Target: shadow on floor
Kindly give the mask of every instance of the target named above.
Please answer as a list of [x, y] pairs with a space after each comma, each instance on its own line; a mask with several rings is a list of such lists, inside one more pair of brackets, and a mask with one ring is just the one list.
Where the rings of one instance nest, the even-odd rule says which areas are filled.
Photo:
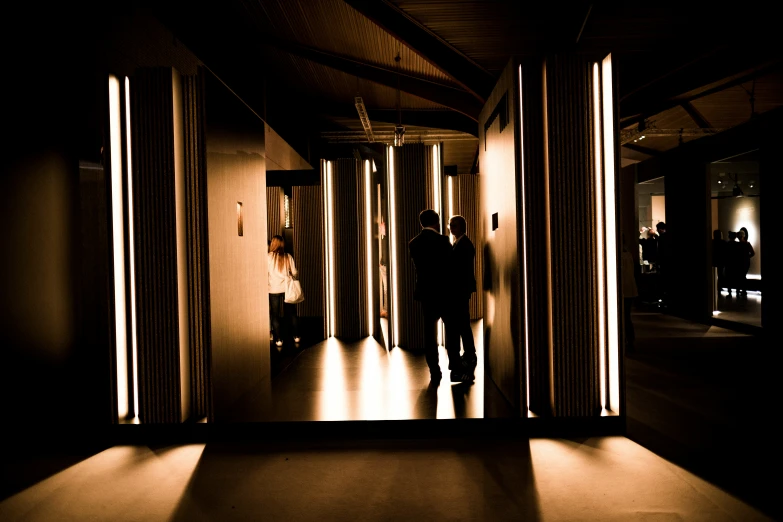
[[529, 445], [519, 441], [485, 439], [449, 440], [387, 440], [302, 443], [280, 442], [269, 444], [211, 444], [207, 446], [171, 520], [180, 521], [221, 519], [248, 520], [442, 520], [539, 520], [539, 509]]
[[776, 480], [772, 480], [781, 459], [776, 424], [779, 408], [778, 348], [762, 338], [712, 326], [699, 324], [657, 313], [638, 313], [633, 316], [636, 333], [635, 348], [625, 357], [627, 416], [627, 437], [709, 481], [774, 517], [782, 517]]

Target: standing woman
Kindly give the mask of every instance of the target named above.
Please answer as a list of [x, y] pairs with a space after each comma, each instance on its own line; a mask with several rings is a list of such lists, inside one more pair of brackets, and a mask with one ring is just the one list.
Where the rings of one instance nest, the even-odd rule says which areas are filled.
[[276, 346], [283, 346], [282, 324], [284, 320], [290, 320], [291, 328], [295, 343], [300, 343], [298, 318], [295, 304], [284, 303], [286, 284], [289, 274], [295, 278], [298, 274], [292, 255], [285, 253], [285, 242], [283, 237], [278, 234], [272, 237], [268, 255], [268, 288], [272, 326]]
[[747, 296], [747, 276], [750, 266], [750, 259], [755, 256], [755, 252], [751, 244], [748, 240], [748, 228], [742, 227], [738, 233], [740, 262], [738, 275], [739, 285], [737, 295]]

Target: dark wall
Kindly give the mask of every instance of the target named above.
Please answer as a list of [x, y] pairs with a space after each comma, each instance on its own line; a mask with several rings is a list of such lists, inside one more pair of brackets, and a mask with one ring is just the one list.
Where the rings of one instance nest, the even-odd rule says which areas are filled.
[[112, 417], [108, 296], [107, 266], [106, 193], [101, 162], [103, 85], [93, 63], [84, 56], [85, 42], [56, 19], [56, 13], [47, 19], [20, 12], [0, 35], [3, 48], [15, 50], [4, 54], [4, 85], [3, 118], [5, 130], [0, 172], [0, 220], [3, 224], [0, 270], [0, 384], [5, 403], [3, 425], [13, 427], [10, 436], [36, 423], [109, 423]]
[[[521, 345], [520, 274], [520, 261], [518, 248], [517, 175], [515, 144], [515, 135], [517, 127], [517, 112], [514, 75], [517, 69], [510, 63], [498, 81], [479, 118], [479, 149], [481, 209], [481, 226], [485, 242], [483, 252], [484, 276], [484, 348], [487, 373], [511, 403], [518, 406], [520, 402], [519, 391], [519, 354]], [[508, 105], [504, 117], [495, 117], [487, 129], [485, 125], [504, 96]], [[493, 214], [497, 214], [498, 228], [493, 230]]]

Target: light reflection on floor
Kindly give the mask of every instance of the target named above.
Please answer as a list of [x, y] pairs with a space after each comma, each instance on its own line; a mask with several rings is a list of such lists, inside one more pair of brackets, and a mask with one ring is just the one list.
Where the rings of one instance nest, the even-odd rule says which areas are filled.
[[762, 297], [761, 292], [753, 291], [748, 291], [746, 296], [737, 296], [735, 291], [730, 299], [726, 290], [722, 290], [718, 303], [717, 313], [713, 312], [714, 317], [724, 320], [738, 322], [761, 327], [761, 307]]
[[473, 326], [479, 364], [476, 370], [476, 378], [473, 384], [451, 383], [449, 379], [448, 360], [444, 347], [440, 346], [440, 364], [444, 377], [438, 386], [431, 384], [424, 354], [397, 348], [387, 350], [372, 337], [352, 342], [332, 338], [306, 349], [272, 382], [271, 399], [260, 413], [257, 409], [248, 418], [235, 420], [259, 421], [364, 420], [382, 420], [484, 418], [485, 389], [481, 321], [476, 321]]

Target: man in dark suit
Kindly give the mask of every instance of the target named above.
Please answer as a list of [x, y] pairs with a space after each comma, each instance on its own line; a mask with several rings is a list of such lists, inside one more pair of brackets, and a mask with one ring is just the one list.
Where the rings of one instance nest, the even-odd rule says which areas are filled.
[[438, 361], [437, 326], [438, 320], [444, 317], [444, 308], [448, 259], [451, 253], [451, 245], [448, 237], [440, 233], [440, 219], [438, 213], [430, 209], [421, 212], [419, 218], [422, 229], [418, 235], [409, 241], [409, 252], [415, 267], [416, 277], [414, 293], [414, 299], [419, 302], [424, 321], [424, 350], [432, 381], [439, 381], [442, 376]]
[[[452, 369], [452, 379], [464, 382], [472, 381], [477, 363], [477, 358], [470, 318], [469, 303], [472, 293], [476, 292], [476, 282], [474, 272], [475, 247], [470, 239], [466, 235], [466, 220], [461, 216], [457, 215], [450, 218], [449, 227], [451, 234], [455, 237], [450, 258], [448, 276], [448, 301], [445, 324], [446, 330], [446, 349], [450, 360], [461, 360], [463, 367], [463, 376], [455, 375], [455, 369]], [[460, 340], [462, 344], [463, 354], [460, 359]]]

